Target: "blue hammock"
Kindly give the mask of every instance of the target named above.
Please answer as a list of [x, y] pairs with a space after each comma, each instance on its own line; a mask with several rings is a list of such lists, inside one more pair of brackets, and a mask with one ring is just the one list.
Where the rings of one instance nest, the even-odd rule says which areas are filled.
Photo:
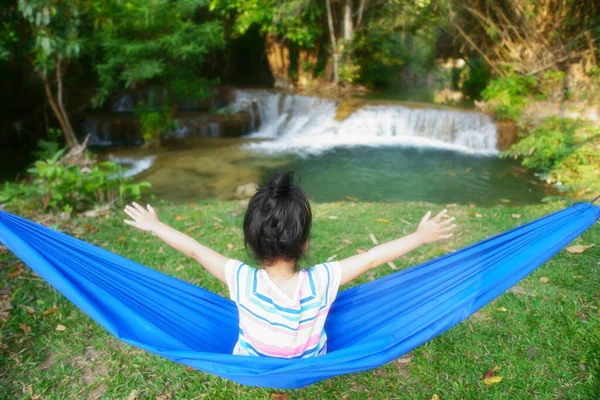
[[326, 325], [329, 352], [321, 357], [291, 360], [231, 355], [238, 333], [238, 315], [235, 303], [216, 294], [151, 269], [92, 245], [5, 212], [0, 212], [0, 240], [22, 260], [109, 332], [125, 342], [179, 363], [247, 385], [275, 388], [299, 388], [333, 376], [376, 368], [408, 352], [462, 321], [517, 283], [592, 225], [600, 216], [600, 207], [587, 203], [579, 203], [572, 206], [458, 251], [428, 262], [340, 292], [330, 312]]

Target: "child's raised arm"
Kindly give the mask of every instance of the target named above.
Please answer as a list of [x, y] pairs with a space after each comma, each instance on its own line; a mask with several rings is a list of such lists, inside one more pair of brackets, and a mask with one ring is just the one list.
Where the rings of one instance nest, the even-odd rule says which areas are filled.
[[342, 273], [341, 284], [345, 284], [363, 273], [373, 268], [394, 260], [408, 253], [423, 244], [450, 238], [454, 235], [449, 232], [457, 226], [451, 223], [456, 219], [453, 217], [442, 221], [448, 210], [444, 210], [432, 218], [430, 210], [422, 219], [418, 227], [417, 231], [404, 237], [379, 245], [362, 254], [356, 255], [340, 261], [342, 269]]
[[197, 241], [189, 236], [161, 222], [160, 221], [154, 209], [149, 204], [146, 209], [134, 202], [131, 206], [126, 206], [124, 212], [134, 220], [124, 220], [124, 222], [141, 230], [151, 232], [157, 236], [171, 247], [194, 259], [199, 263], [209, 272], [224, 283], [226, 283], [224, 267], [229, 259], [221, 254], [201, 244]]

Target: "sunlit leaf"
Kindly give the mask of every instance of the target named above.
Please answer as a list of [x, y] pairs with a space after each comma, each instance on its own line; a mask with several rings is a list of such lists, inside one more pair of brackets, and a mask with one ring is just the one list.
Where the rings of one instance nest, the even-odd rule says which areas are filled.
[[566, 246], [566, 251], [572, 254], [580, 254], [584, 252], [588, 249], [595, 246], [596, 245], [592, 244], [590, 245], [575, 245], [567, 247]]

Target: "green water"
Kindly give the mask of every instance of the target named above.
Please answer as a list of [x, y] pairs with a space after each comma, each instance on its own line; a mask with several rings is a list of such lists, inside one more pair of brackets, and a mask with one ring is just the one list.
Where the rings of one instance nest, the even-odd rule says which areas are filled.
[[167, 149], [158, 157], [153, 167], [141, 174], [139, 179], [151, 181], [156, 198], [179, 202], [195, 201], [208, 198], [231, 199], [237, 186], [252, 182], [257, 183], [265, 181], [276, 169], [294, 169], [301, 177], [301, 185], [312, 199], [318, 202], [345, 201], [348, 196], [364, 201], [424, 201], [443, 204], [454, 203], [488, 206], [509, 200], [513, 204], [526, 204], [537, 203], [548, 194], [546, 187], [534, 178], [530, 172], [511, 160], [501, 160], [493, 156], [479, 156], [439, 149], [394, 146], [378, 147], [355, 146], [334, 148], [318, 155], [269, 155], [244, 149], [240, 139], [211, 139]]

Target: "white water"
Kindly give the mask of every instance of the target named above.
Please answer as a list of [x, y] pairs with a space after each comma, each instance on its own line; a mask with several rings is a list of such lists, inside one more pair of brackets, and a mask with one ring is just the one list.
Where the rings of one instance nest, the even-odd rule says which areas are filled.
[[263, 138], [272, 140], [246, 144], [250, 148], [270, 152], [318, 153], [336, 146], [365, 145], [371, 146], [394, 145], [404, 145], [445, 148], [469, 153], [484, 154], [497, 154], [496, 144], [497, 140], [496, 126], [491, 118], [481, 113], [454, 110], [424, 109], [410, 108], [396, 105], [390, 106], [368, 106], [356, 111], [343, 121], [335, 120], [338, 103], [332, 100], [306, 96], [274, 93], [263, 90], [237, 91], [235, 100], [231, 107], [237, 111], [244, 109], [251, 114], [252, 127], [256, 118], [252, 104], [256, 103], [260, 116], [260, 127], [247, 137], [252, 138]]

